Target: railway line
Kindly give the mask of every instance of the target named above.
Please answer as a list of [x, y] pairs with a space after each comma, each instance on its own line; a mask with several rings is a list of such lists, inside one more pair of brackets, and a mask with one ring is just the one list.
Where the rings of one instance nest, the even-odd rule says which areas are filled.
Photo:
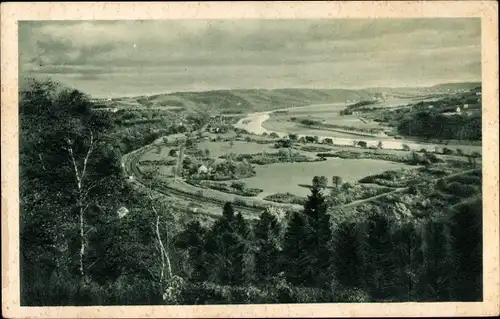
[[[128, 177], [129, 176], [133, 176], [135, 182], [146, 188], [146, 181], [144, 176], [138, 167], [139, 160], [142, 155], [157, 146], [152, 144], [123, 156], [124, 169]], [[171, 195], [195, 202], [200, 202], [201, 199], [205, 203], [209, 203], [217, 205], [222, 208], [225, 202], [209, 197], [201, 197], [169, 186], [165, 184], [161, 184], [154, 188], [158, 192], [165, 195]], [[264, 211], [264, 208], [249, 207], [233, 203], [234, 209], [246, 214], [257, 215]]]

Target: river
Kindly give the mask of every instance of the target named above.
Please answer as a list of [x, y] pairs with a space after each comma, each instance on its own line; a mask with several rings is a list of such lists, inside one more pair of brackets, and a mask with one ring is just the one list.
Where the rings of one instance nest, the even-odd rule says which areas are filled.
[[[481, 146], [475, 145], [446, 145], [427, 143], [417, 143], [413, 141], [392, 138], [388, 136], [374, 137], [359, 137], [353, 138], [341, 137], [335, 136], [336, 132], [316, 130], [311, 130], [311, 134], [297, 134], [298, 138], [302, 137], [314, 135], [318, 136], [321, 142], [326, 138], [332, 139], [334, 144], [351, 146], [360, 141], [365, 141], [368, 147], [377, 147], [380, 141], [384, 149], [403, 149], [404, 144], [413, 150], [425, 149], [428, 151], [434, 151], [436, 147], [447, 147], [451, 149], [455, 149], [460, 148], [467, 152], [481, 152]], [[283, 132], [266, 129], [262, 124], [271, 117], [271, 113], [279, 111], [305, 109], [309, 107], [326, 106], [330, 105], [334, 108], [345, 104], [341, 103], [332, 103], [330, 104], [317, 104], [299, 107], [295, 107], [269, 111], [252, 113], [238, 121], [234, 126], [235, 128], [244, 129], [251, 133], [259, 135], [265, 133], [269, 134], [274, 132], [280, 137], [285, 137], [294, 132]]]

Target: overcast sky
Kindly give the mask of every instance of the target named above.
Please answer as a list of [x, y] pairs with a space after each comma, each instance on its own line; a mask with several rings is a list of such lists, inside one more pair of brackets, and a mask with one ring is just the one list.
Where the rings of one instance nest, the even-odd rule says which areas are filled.
[[480, 19], [444, 19], [323, 20], [217, 20], [137, 21], [19, 22], [20, 76], [48, 77], [86, 92], [96, 97], [141, 95], [165, 92], [241, 88], [286, 88], [297, 87], [320, 88], [357, 88], [379, 86], [422, 86], [448, 82], [481, 81]]

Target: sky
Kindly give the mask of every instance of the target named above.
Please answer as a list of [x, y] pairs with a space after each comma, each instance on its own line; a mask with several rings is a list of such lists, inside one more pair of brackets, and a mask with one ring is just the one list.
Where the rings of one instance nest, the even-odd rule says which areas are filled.
[[481, 81], [481, 40], [480, 18], [434, 18], [430, 19], [375, 19], [258, 20], [254, 19], [215, 20], [43, 21], [19, 21], [19, 65], [20, 77], [50, 78], [63, 84], [83, 91], [94, 97], [134, 96], [182, 91], [201, 91], [217, 89], [334, 88], [349, 88], [423, 86], [452, 82]]

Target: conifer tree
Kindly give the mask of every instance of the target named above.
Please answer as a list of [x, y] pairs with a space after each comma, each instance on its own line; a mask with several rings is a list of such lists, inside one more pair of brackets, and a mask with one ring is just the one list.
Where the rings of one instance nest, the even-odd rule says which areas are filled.
[[423, 258], [422, 245], [422, 240], [420, 232], [418, 231], [413, 222], [406, 222], [397, 226], [392, 238], [394, 250], [394, 266], [396, 269], [395, 274], [395, 285], [393, 295], [398, 296], [400, 301], [416, 301], [418, 280], [422, 269]]
[[335, 268], [336, 277], [339, 283], [345, 288], [363, 288], [363, 278], [364, 280], [363, 267], [364, 269], [361, 247], [361, 235], [358, 226], [355, 222], [346, 222], [341, 223], [336, 229], [334, 233], [335, 243], [335, 257], [333, 260]]
[[365, 278], [367, 278], [368, 291], [371, 296], [377, 300], [383, 300], [388, 298], [391, 294], [393, 279], [393, 270], [394, 266], [392, 252], [392, 244], [390, 236], [391, 228], [391, 220], [379, 212], [374, 212], [368, 219], [366, 223], [366, 243], [364, 244], [363, 253], [366, 259], [365, 266]]
[[188, 257], [190, 268], [191, 266], [190, 280], [194, 282], [200, 282], [206, 280], [207, 276], [207, 271], [205, 263], [204, 238], [206, 231], [201, 225], [199, 221], [193, 221], [186, 225], [185, 230], [177, 236], [176, 245], [179, 248], [188, 250]]
[[418, 281], [417, 292], [420, 301], [441, 301], [450, 300], [450, 284], [451, 275], [450, 270], [453, 269], [450, 256], [450, 241], [448, 232], [443, 221], [433, 219], [426, 222], [423, 229], [423, 268]]
[[481, 300], [482, 296], [482, 200], [479, 198], [474, 201], [458, 205], [453, 209], [450, 222], [451, 245], [453, 260], [455, 267], [453, 274], [452, 285], [455, 298], [459, 301], [476, 301]]
[[306, 265], [307, 257], [307, 252], [304, 243], [307, 222], [304, 215], [295, 211], [291, 216], [291, 220], [289, 221], [287, 230], [285, 234], [283, 244], [282, 265], [287, 281], [295, 285], [305, 284], [308, 278], [305, 278], [304, 269]]
[[279, 235], [280, 229], [276, 217], [271, 214], [267, 211], [266, 211], [261, 214], [255, 228], [255, 235], [256, 253], [255, 257], [256, 271], [256, 276], [259, 281], [267, 281], [273, 278], [277, 274], [278, 268], [279, 244]]
[[321, 185], [314, 183], [309, 196], [304, 206], [304, 213], [307, 218], [306, 223], [305, 237], [303, 239], [306, 251], [306, 260], [308, 261], [304, 270], [310, 286], [316, 286], [325, 284], [332, 279], [329, 271], [331, 251], [330, 242], [332, 236], [331, 232], [330, 217], [327, 213], [327, 207], [326, 200], [321, 191]]

